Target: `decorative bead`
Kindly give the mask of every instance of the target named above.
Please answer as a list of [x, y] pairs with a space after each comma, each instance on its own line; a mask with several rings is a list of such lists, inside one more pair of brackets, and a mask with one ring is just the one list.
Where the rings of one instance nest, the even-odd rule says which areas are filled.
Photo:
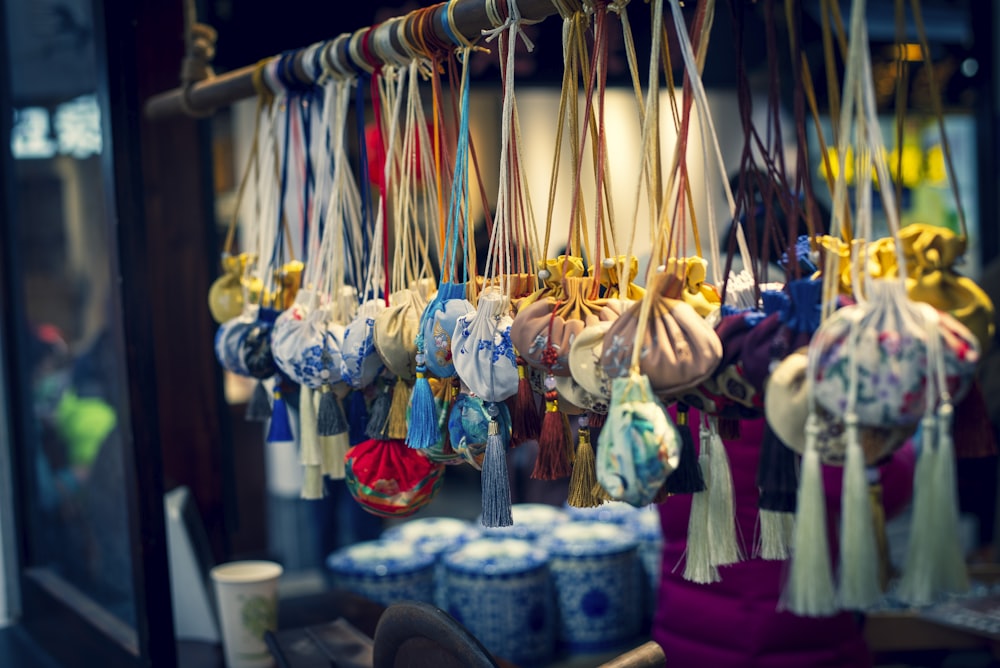
[[330, 371], [326, 369], [324, 369], [320, 371], [319, 375], [321, 379], [325, 381], [326, 380], [330, 377]]
[[415, 356], [415, 361], [417, 365], [423, 366], [425, 363], [426, 358], [425, 354], [421, 353], [417, 353]]
[[656, 269], [657, 273], [662, 273], [666, 271], [666, 265], [658, 265]]
[[556, 386], [556, 381], [555, 377], [551, 374], [546, 376], [544, 383], [544, 387], [548, 390], [555, 390]]
[[603, 267], [609, 269], [615, 267], [615, 260], [609, 257], [603, 259], [602, 264]]
[[548, 280], [551, 276], [551, 272], [547, 269], [542, 269], [538, 272], [538, 276], [542, 281]]
[[499, 414], [499, 409], [495, 403], [489, 403], [486, 408], [488, 415], [495, 419]]
[[585, 414], [579, 417], [578, 423], [581, 429], [589, 427], [589, 417]]

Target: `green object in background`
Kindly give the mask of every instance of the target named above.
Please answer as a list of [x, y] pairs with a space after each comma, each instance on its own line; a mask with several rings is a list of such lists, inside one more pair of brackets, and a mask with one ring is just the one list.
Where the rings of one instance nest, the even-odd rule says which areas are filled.
[[113, 408], [102, 399], [93, 397], [80, 398], [73, 391], [65, 391], [56, 410], [56, 422], [58, 430], [66, 445], [70, 466], [75, 467], [89, 467], [97, 455], [102, 444], [117, 424], [117, 417]]

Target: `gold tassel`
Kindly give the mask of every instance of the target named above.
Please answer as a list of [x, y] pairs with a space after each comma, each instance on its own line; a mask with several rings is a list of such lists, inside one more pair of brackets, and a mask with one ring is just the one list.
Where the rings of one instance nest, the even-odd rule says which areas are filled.
[[603, 490], [597, 483], [595, 454], [591, 443], [589, 426], [585, 417], [580, 419], [580, 426], [578, 434], [578, 444], [569, 485], [568, 502], [570, 506], [580, 508], [593, 508], [602, 504], [602, 499], [595, 494], [595, 487]]
[[389, 439], [398, 440], [405, 440], [408, 428], [407, 417], [407, 409], [409, 405], [412, 387], [400, 377], [395, 385], [386, 425], [385, 434]]
[[887, 591], [889, 583], [895, 574], [891, 561], [886, 526], [886, 521], [883, 503], [883, 489], [881, 483], [872, 483], [869, 488], [869, 495], [873, 519], [879, 563], [879, 580], [882, 591]]

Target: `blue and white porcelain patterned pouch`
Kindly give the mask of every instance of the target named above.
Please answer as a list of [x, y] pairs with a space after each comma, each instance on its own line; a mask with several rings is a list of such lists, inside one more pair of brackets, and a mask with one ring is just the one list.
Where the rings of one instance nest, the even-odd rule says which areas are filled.
[[485, 401], [500, 402], [516, 394], [519, 379], [515, 352], [510, 337], [510, 328], [513, 320], [510, 314], [510, 300], [498, 287], [490, 286], [480, 295], [477, 310], [459, 317], [452, 338], [452, 351], [455, 368], [460, 378], [473, 393]]
[[459, 318], [474, 313], [475, 307], [465, 298], [466, 284], [446, 283], [440, 285], [437, 295], [428, 305], [421, 319], [421, 333], [423, 337], [426, 368], [439, 378], [450, 378], [456, 374], [452, 349], [452, 338]]
[[377, 298], [366, 300], [359, 308], [357, 315], [346, 327], [341, 348], [341, 373], [343, 380], [356, 389], [364, 388], [372, 384], [383, 368], [383, 362], [375, 350], [373, 333], [376, 316], [386, 309], [384, 300]]

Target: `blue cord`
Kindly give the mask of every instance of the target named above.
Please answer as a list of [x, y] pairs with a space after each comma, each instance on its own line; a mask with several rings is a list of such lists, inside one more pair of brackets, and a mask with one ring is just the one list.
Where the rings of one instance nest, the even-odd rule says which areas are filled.
[[[469, 75], [468, 68], [464, 68], [461, 84], [460, 118], [456, 150], [455, 168], [450, 197], [446, 236], [451, 244], [449, 260], [453, 275], [455, 268], [463, 207], [467, 215], [470, 209], [470, 196], [468, 184], [469, 122]], [[463, 282], [469, 281], [468, 264], [466, 261], [463, 265]], [[472, 226], [466, 225], [468, 233], [472, 233]]]

